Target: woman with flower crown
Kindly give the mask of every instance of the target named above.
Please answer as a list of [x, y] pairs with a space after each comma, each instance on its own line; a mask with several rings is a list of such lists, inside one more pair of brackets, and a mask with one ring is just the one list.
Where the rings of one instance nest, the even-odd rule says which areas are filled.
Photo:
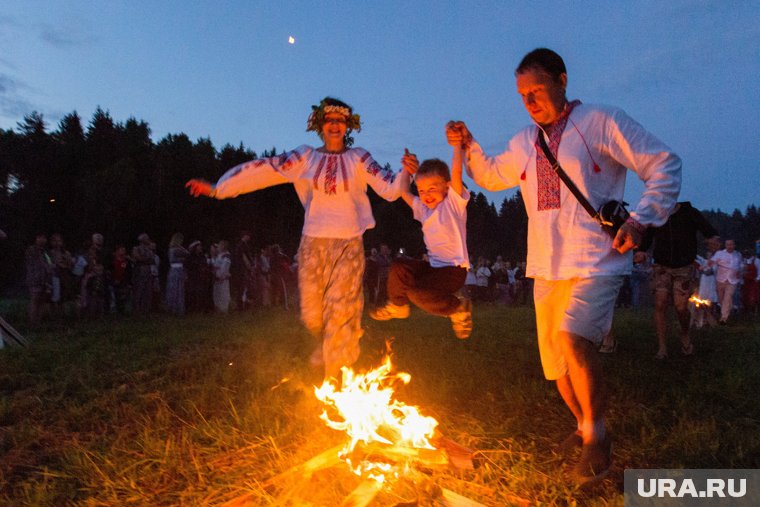
[[275, 157], [258, 159], [238, 165], [225, 173], [215, 185], [200, 179], [189, 180], [186, 185], [191, 195], [223, 199], [280, 184], [292, 183], [306, 212], [298, 256], [298, 277], [300, 296], [301, 319], [312, 335], [321, 340], [311, 357], [312, 366], [324, 364], [325, 376], [338, 378], [341, 366], [351, 366], [360, 354], [359, 341], [362, 335], [361, 322], [363, 307], [362, 278], [365, 262], [362, 234], [375, 225], [367, 193], [367, 184], [379, 195], [390, 202], [400, 196], [399, 180], [393, 172], [380, 166], [365, 149], [353, 147], [352, 131], [361, 131], [360, 118], [347, 103], [327, 96], [318, 106], [313, 106], [307, 124], [307, 131], [315, 131], [325, 144], [318, 148], [304, 145]]

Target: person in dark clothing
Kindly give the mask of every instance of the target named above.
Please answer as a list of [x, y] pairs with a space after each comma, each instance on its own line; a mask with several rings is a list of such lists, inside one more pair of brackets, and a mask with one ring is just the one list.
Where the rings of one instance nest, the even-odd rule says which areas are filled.
[[271, 256], [270, 263], [272, 293], [273, 301], [275, 306], [282, 305], [285, 309], [289, 309], [289, 295], [292, 291], [293, 274], [291, 270], [291, 259], [284, 253], [279, 245], [276, 244], [271, 246]]
[[230, 289], [238, 310], [244, 310], [249, 308], [253, 298], [252, 283], [255, 264], [252, 244], [251, 243], [251, 233], [247, 231], [243, 231], [232, 253], [232, 262], [230, 270]]
[[93, 254], [91, 257], [91, 261], [83, 280], [84, 289], [86, 293], [86, 300], [85, 314], [89, 317], [94, 319], [101, 318], [105, 315], [107, 306], [108, 296], [108, 284], [107, 277], [104, 265], [100, 263], [98, 256]]
[[655, 301], [655, 323], [659, 346], [656, 359], [665, 359], [667, 355], [667, 330], [666, 313], [671, 297], [680, 326], [681, 353], [685, 355], [693, 355], [694, 348], [689, 336], [690, 314], [688, 307], [688, 300], [695, 288], [695, 263], [698, 243], [697, 236], [699, 232], [709, 242], [719, 242], [718, 233], [702, 214], [688, 202], [678, 202], [672, 214], [662, 226], [648, 229], [640, 247], [640, 251], [647, 251], [653, 242]]
[[204, 253], [202, 242], [197, 240], [190, 243], [188, 248], [189, 254], [184, 263], [185, 272], [187, 276], [186, 285], [187, 311], [190, 313], [198, 313], [212, 310], [211, 292], [212, 274], [208, 259]]
[[367, 306], [373, 309], [376, 305], [376, 301], [378, 286], [378, 279], [379, 275], [378, 270], [378, 252], [376, 248], [372, 248], [369, 255], [366, 256], [365, 268], [363, 280], [364, 288], [364, 292], [367, 299]]
[[53, 263], [47, 251], [47, 236], [41, 232], [35, 235], [35, 242], [25, 250], [26, 284], [29, 291], [29, 322], [33, 325], [39, 324], [43, 315], [48, 313], [54, 267]]
[[132, 267], [131, 260], [127, 255], [126, 247], [122, 245], [118, 245], [115, 249], [112, 256], [110, 279], [110, 285], [113, 292], [113, 309], [120, 314], [126, 314], [128, 304], [130, 297], [132, 274]]

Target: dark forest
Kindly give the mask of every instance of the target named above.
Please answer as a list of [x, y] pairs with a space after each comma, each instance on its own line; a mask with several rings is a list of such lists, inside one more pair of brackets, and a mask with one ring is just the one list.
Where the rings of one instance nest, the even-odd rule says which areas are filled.
[[[154, 143], [148, 123], [132, 118], [120, 123], [99, 107], [85, 127], [76, 111], [64, 116], [53, 130], [39, 113], [30, 113], [14, 129], [0, 130], [0, 227], [9, 237], [0, 244], [0, 289], [18, 288], [23, 280], [23, 252], [37, 233], [61, 233], [70, 252], [78, 252], [95, 231], [104, 235], [108, 252], [120, 243], [131, 249], [140, 233], [146, 232], [157, 242], [159, 255], [164, 255], [171, 234], [181, 231], [188, 242], [199, 238], [207, 245], [224, 238], [234, 242], [242, 230], [251, 230], [256, 246], [278, 243], [289, 256], [296, 253], [303, 221], [303, 209], [291, 185], [277, 186], [229, 200], [193, 199], [186, 191], [183, 184], [194, 176], [216, 181], [226, 169], [255, 158], [278, 155], [276, 147], [258, 153], [242, 145], [216, 148], [210, 139], [202, 138], [194, 142], [182, 133], [168, 135]], [[468, 246], [471, 257], [495, 258], [497, 254], [513, 262], [526, 258], [527, 218], [519, 191], [496, 206], [484, 194], [473, 190], [468, 209]], [[393, 250], [404, 247], [410, 256], [420, 255], [424, 249], [420, 229], [402, 200], [389, 204], [369, 191], [377, 226], [364, 235], [367, 248], [386, 242]], [[760, 214], [754, 204], [742, 212], [737, 209], [729, 214], [719, 210], [702, 210], [724, 238], [735, 238], [739, 249], [750, 248], [760, 236]]]

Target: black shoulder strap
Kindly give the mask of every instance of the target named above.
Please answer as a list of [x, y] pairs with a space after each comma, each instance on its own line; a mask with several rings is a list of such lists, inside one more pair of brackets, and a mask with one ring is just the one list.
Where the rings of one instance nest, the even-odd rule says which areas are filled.
[[543, 130], [538, 127], [538, 140], [543, 152], [550, 163], [553, 169], [590, 216], [602, 224], [603, 221], [598, 213], [565, 172], [559, 164], [557, 160], [551, 152], [546, 142]]

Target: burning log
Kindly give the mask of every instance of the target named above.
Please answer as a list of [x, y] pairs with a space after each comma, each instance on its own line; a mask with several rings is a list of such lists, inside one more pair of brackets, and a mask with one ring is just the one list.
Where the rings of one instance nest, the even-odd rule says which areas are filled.
[[[308, 483], [313, 475], [349, 462], [352, 468], [363, 462], [382, 467], [383, 463], [398, 470], [409, 469], [403, 475], [409, 482], [418, 484], [423, 491], [422, 496], [442, 507], [485, 507], [484, 505], [448, 489], [437, 486], [429, 476], [414, 469], [441, 470], [452, 466], [459, 469], [473, 469], [472, 456], [475, 452], [445, 437], [437, 437], [435, 441], [439, 449], [419, 449], [376, 442], [368, 444], [359, 443], [350, 454], [343, 454], [343, 446], [337, 446], [320, 453], [306, 461], [268, 479], [262, 486], [267, 490], [282, 490], [282, 494], [277, 498], [275, 505], [290, 505], [289, 501], [298, 499], [298, 491], [305, 492], [310, 487]], [[387, 484], [383, 478], [367, 477], [339, 504], [344, 507], [365, 507], [370, 505]], [[245, 494], [223, 504], [223, 507], [253, 507], [256, 502], [253, 494]], [[419, 505], [418, 500], [409, 505]]]
[[358, 444], [355, 448], [346, 458], [353, 462], [378, 460], [396, 464], [408, 462], [431, 468], [446, 468], [449, 464], [449, 458], [445, 450], [420, 448], [414, 448], [397, 445], [389, 445], [376, 442], [368, 444]]
[[366, 479], [359, 484], [341, 503], [341, 507], [365, 507], [370, 504], [382, 489], [383, 484], [373, 479]]
[[[476, 467], [473, 462], [474, 451], [458, 444], [435, 432], [438, 423], [434, 418], [422, 415], [417, 407], [409, 406], [395, 399], [393, 385], [399, 383], [407, 384], [411, 377], [405, 373], [392, 373], [390, 358], [386, 357], [381, 367], [363, 374], [358, 374], [347, 368], [342, 369], [342, 385], [338, 386], [328, 381], [315, 388], [315, 396], [326, 405], [321, 417], [330, 428], [345, 432], [350, 440], [344, 445], [332, 448], [267, 480], [263, 486], [268, 493], [277, 494], [272, 489], [280, 491], [274, 505], [297, 505], [322, 477], [313, 475], [342, 464], [346, 470], [361, 478], [361, 482], [344, 498], [340, 505], [348, 507], [366, 507], [384, 490], [390, 491], [401, 482], [412, 484], [419, 501], [432, 500], [437, 505], [452, 507], [481, 507], [482, 505], [452, 491], [439, 487], [432, 478], [431, 470], [444, 470], [451, 467], [461, 470], [470, 470]], [[252, 499], [252, 495], [244, 495], [225, 504], [224, 507], [247, 507]]]

